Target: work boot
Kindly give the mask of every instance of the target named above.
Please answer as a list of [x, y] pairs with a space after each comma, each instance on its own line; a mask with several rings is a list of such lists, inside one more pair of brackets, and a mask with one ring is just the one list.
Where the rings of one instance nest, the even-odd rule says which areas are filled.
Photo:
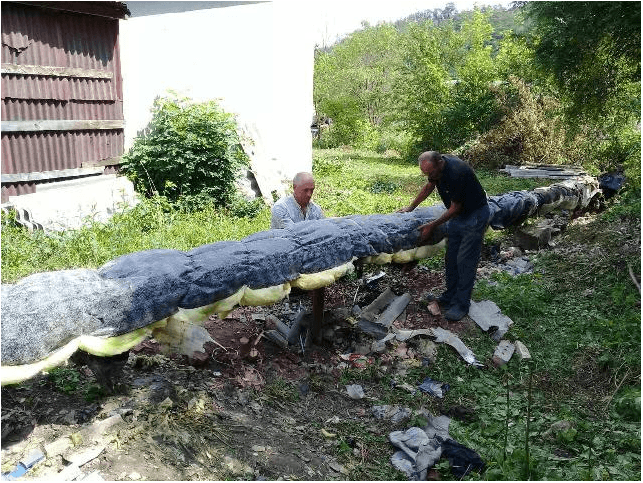
[[445, 319], [452, 321], [458, 321], [468, 314], [468, 310], [465, 310], [458, 306], [454, 306], [449, 308], [444, 315]]

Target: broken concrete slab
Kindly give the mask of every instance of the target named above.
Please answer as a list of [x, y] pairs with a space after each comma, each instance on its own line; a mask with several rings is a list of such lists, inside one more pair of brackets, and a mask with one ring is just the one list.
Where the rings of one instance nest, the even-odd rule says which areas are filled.
[[398, 329], [393, 326], [393, 333], [384, 338], [386, 341], [390, 340], [394, 338], [399, 341], [402, 342], [419, 335], [425, 335], [431, 337], [434, 335], [432, 329], [416, 329], [412, 330]]
[[551, 240], [552, 236], [560, 232], [560, 230], [552, 227], [546, 222], [537, 225], [518, 228], [514, 234], [514, 243], [524, 250], [536, 250], [547, 247]]
[[537, 178], [560, 179], [573, 179], [577, 177], [585, 175], [586, 173], [581, 166], [555, 165], [527, 165], [521, 166], [507, 165], [499, 171], [507, 173], [510, 177], [521, 178]]
[[512, 356], [515, 350], [515, 346], [507, 340], [501, 340], [494, 352], [492, 359], [492, 361], [496, 367], [500, 367], [508, 363]]
[[496, 341], [500, 340], [513, 324], [512, 320], [501, 312], [500, 308], [492, 301], [488, 300], [477, 302], [471, 301], [468, 315], [485, 332], [491, 332], [491, 338]]
[[81, 452], [75, 453], [68, 456], [64, 457], [65, 460], [74, 465], [80, 467], [91, 461], [97, 457], [105, 450], [106, 446], [104, 445], [100, 445], [85, 450]]
[[265, 336], [270, 340], [279, 346], [279, 347], [286, 348], [288, 347], [288, 341], [283, 337], [281, 333], [276, 330], [270, 330], [265, 332]]
[[73, 445], [72, 441], [69, 436], [63, 436], [44, 446], [45, 453], [48, 458], [52, 458], [53, 457], [64, 453], [68, 449]]
[[531, 356], [529, 351], [525, 345], [520, 341], [516, 339], [515, 344], [515, 349], [516, 353], [520, 360], [531, 360]]
[[406, 307], [410, 303], [411, 299], [410, 294], [406, 293], [398, 297], [388, 287], [380, 296], [361, 312], [358, 327], [366, 333], [380, 339], [387, 335], [391, 326], [396, 319], [402, 315]]

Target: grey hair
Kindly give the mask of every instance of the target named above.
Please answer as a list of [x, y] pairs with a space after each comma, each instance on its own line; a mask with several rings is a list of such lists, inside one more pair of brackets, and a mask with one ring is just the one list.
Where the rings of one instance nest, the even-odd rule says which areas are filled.
[[299, 172], [294, 176], [293, 181], [293, 186], [296, 186], [303, 182], [304, 182], [309, 178], [312, 180], [314, 180], [312, 173], [308, 172]]

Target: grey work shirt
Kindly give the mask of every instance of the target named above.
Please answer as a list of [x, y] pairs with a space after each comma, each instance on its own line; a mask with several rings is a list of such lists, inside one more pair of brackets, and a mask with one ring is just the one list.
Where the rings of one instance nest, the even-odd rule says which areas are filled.
[[310, 201], [304, 213], [292, 194], [278, 200], [273, 206], [271, 211], [272, 215], [271, 220], [271, 229], [284, 228], [293, 224], [304, 221], [311, 220], [323, 219], [324, 215], [320, 207], [312, 201]]

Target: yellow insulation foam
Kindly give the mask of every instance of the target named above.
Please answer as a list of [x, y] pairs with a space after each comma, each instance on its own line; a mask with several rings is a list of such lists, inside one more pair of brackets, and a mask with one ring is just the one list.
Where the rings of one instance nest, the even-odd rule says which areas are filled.
[[291, 286], [305, 290], [313, 290], [330, 285], [343, 276], [354, 271], [354, 265], [351, 261], [334, 268], [311, 274], [302, 274], [296, 279], [291, 282]]
[[[35, 363], [16, 366], [3, 366], [0, 378], [1, 384], [15, 384], [62, 364], [78, 349], [103, 357], [119, 354], [130, 349], [152, 335], [160, 342], [182, 352], [201, 349], [194, 349], [199, 342], [210, 338], [206, 330], [198, 327], [214, 312], [223, 320], [237, 305], [256, 306], [273, 304], [286, 297], [294, 287], [304, 290], [313, 290], [330, 285], [340, 278], [354, 271], [354, 262], [350, 261], [337, 267], [312, 274], [302, 274], [295, 280], [267, 288], [253, 289], [244, 286], [230, 296], [209, 305], [192, 309], [180, 309], [176, 314], [147, 326], [119, 336], [106, 338], [91, 336], [81, 336], [71, 341], [45, 359]], [[383, 253], [363, 258], [366, 263], [383, 264], [394, 262], [403, 263], [431, 256], [444, 248], [446, 243], [444, 239], [439, 244], [423, 246], [390, 254]]]
[[387, 264], [392, 262], [397, 263], [407, 263], [412, 261], [430, 257], [444, 249], [446, 246], [446, 239], [442, 239], [439, 243], [432, 245], [425, 245], [407, 250], [403, 250], [393, 253], [394, 254], [382, 253], [376, 255], [364, 257], [363, 260], [365, 263], [380, 264]]
[[242, 298], [240, 304], [246, 306], [255, 306], [270, 305], [279, 301], [288, 296], [291, 290], [291, 286], [289, 282], [284, 284], [258, 289], [251, 289], [246, 287]]
[[150, 336], [153, 329], [166, 325], [166, 318], [147, 326], [119, 336], [106, 338], [86, 335], [74, 339], [42, 361], [34, 363], [15, 366], [2, 366], [0, 373], [0, 384], [15, 384], [36, 376], [39, 372], [50, 370], [64, 363], [76, 350], [80, 349], [97, 356], [112, 356], [125, 352], [138, 344]]

